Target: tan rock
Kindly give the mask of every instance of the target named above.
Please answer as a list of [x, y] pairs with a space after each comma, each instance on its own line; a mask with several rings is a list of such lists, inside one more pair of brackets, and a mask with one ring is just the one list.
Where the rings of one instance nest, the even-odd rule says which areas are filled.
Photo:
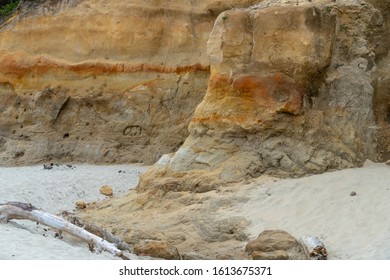
[[255, 240], [251, 240], [246, 246], [245, 251], [252, 255], [253, 259], [306, 259], [306, 256], [302, 247], [296, 239], [296, 238], [291, 235], [285, 231], [281, 230], [266, 230], [259, 234], [259, 236]]
[[150, 240], [148, 241], [144, 241], [134, 246], [134, 252], [139, 255], [145, 255], [157, 258], [159, 258], [171, 260], [177, 260], [181, 259], [180, 255], [176, 247], [173, 246], [168, 243], [161, 241], [156, 241]]
[[181, 255], [183, 260], [209, 260], [211, 259], [207, 257], [198, 253], [193, 252], [189, 252], [187, 253], [182, 253]]
[[[115, 0], [105, 4], [98, 1], [88, 0], [81, 3], [42, 3], [33, 9], [29, 6], [27, 11], [22, 7], [21, 13], [8, 25], [0, 29], [0, 108], [6, 107], [8, 111], [0, 113], [0, 126], [6, 128], [1, 134], [5, 142], [0, 148], [1, 164], [24, 164], [41, 162], [50, 159], [69, 162], [73, 161], [106, 163], [133, 162], [153, 163], [162, 155], [178, 148], [188, 135], [187, 128], [195, 108], [201, 101], [206, 90], [209, 73], [209, 64], [206, 52], [206, 43], [219, 9], [236, 1], [225, 1], [221, 6], [215, 5], [216, 1], [202, 1], [198, 3], [169, 1], [159, 4], [136, 0], [129, 1]], [[244, 5], [255, 1], [245, 0], [236, 5]], [[208, 13], [208, 9], [212, 9], [215, 13]], [[168, 11], [169, 17], [161, 11]], [[24, 150], [24, 155], [18, 152]]]
[[298, 245], [298, 242], [293, 236], [286, 232], [281, 230], [266, 230], [259, 234], [259, 236], [254, 240], [250, 241], [247, 245], [245, 249], [246, 252], [251, 253], [255, 251], [268, 252], [278, 250], [282, 250], [286, 251]]
[[[374, 69], [375, 61], [367, 56], [371, 53], [374, 57], [375, 47], [370, 44], [367, 31], [372, 29], [382, 35], [381, 13], [368, 5], [356, 5], [350, 1], [327, 2], [315, 1], [297, 1], [289, 3], [285, 1], [265, 1], [249, 9], [234, 9], [223, 12], [217, 18], [207, 44], [211, 65], [210, 78], [206, 95], [197, 108], [189, 126], [189, 136], [180, 148], [173, 154], [164, 155], [149, 171], [142, 175], [138, 189], [142, 191], [158, 187], [173, 191], [189, 190], [200, 191], [215, 189], [219, 186], [267, 173], [279, 176], [297, 176], [362, 165], [366, 158], [377, 158], [381, 156], [380, 149], [386, 150], [387, 141], [384, 116], [388, 115], [385, 106], [376, 114], [383, 117], [382, 133], [373, 128], [375, 109], [372, 105], [375, 83], [370, 69]], [[387, 90], [389, 82], [383, 82], [382, 99], [389, 100]], [[359, 25], [355, 21], [357, 12], [359, 16]], [[385, 77], [388, 71], [382, 71]]]
[[106, 196], [111, 196], [109, 197], [113, 196], [113, 191], [112, 187], [108, 186], [109, 185], [105, 185], [101, 187], [99, 191], [100, 191], [100, 193]]
[[289, 258], [289, 256], [287, 252], [283, 250], [274, 250], [276, 251], [266, 252], [254, 251], [252, 254], [252, 258], [255, 260], [288, 260]]
[[88, 206], [87, 205], [84, 201], [80, 200], [78, 201], [76, 201], [75, 204], [78, 209], [84, 209]]
[[220, 254], [216, 256], [216, 259], [219, 260], [235, 260], [236, 258], [231, 254]]
[[280, 1], [233, 0], [148, 2], [136, 0], [115, 0], [107, 2], [87, 0], [80, 2], [47, 2], [34, 6], [22, 6], [20, 13], [0, 29], [0, 124], [2, 131], [0, 141], [0, 156], [4, 165], [31, 164], [48, 160], [108, 163], [129, 162], [157, 163], [141, 180], [139, 190], [160, 188], [163, 192], [189, 190], [203, 192], [215, 189], [219, 186], [268, 173], [280, 176], [296, 176], [361, 165], [367, 159], [386, 161], [390, 145], [388, 123], [389, 101], [389, 43], [379, 38], [387, 38], [388, 5], [377, 0], [363, 1]]

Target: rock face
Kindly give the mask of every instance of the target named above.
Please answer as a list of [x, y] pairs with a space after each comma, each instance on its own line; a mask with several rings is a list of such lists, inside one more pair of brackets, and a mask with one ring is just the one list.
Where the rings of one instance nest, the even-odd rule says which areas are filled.
[[387, 84], [389, 73], [387, 64], [388, 41], [379, 39], [388, 34], [385, 29], [389, 7], [376, 1], [369, 3], [362, 1], [293, 1], [269, 0], [246, 9], [233, 9], [221, 13], [217, 19], [207, 44], [211, 65], [211, 74], [206, 95], [196, 110], [189, 126], [190, 135], [176, 153], [164, 155], [142, 179], [138, 189], [142, 191], [152, 188], [167, 190], [193, 190], [201, 192], [215, 188], [219, 185], [266, 173], [281, 176], [296, 176], [361, 165], [366, 159], [385, 160], [389, 153], [388, 134], [388, 113], [390, 97]]
[[0, 156], [2, 165], [28, 164], [50, 160], [92, 162], [135, 162], [154, 163], [161, 155], [175, 151], [183, 142], [188, 135], [187, 127], [195, 109], [205, 94], [209, 77], [209, 61], [206, 51], [206, 44], [215, 19], [220, 12], [231, 7], [247, 6], [257, 1], [252, 0], [230, 1], [180, 1], [175, 0], [161, 1], [115, 0], [111, 1], [81, 0], [60, 0], [34, 4], [24, 4], [18, 14], [0, 26]]
[[108, 163], [129, 162], [157, 163], [141, 180], [138, 190], [148, 190], [157, 187], [165, 191], [193, 190], [204, 192], [221, 185], [266, 173], [282, 176], [296, 176], [361, 165], [367, 158], [374, 161], [390, 159], [389, 125], [390, 113], [388, 38], [389, 4], [385, 1], [373, 0], [307, 1], [269, 0], [189, 1], [129, 1], [63, 0], [23, 5], [18, 13], [0, 26], [0, 156], [2, 165], [28, 164], [52, 160]]
[[249, 253], [248, 254], [252, 255], [253, 259], [258, 260], [286, 260], [290, 259], [303, 260], [307, 258], [302, 247], [294, 237], [288, 233], [282, 230], [266, 230], [259, 234], [260, 235], [256, 239], [249, 242], [244, 250]]
[[163, 197], [157, 195], [152, 197], [150, 193], [141, 193], [133, 190], [124, 196], [117, 196], [99, 203], [93, 204], [76, 214], [82, 219], [102, 227], [124, 240], [137, 254], [150, 255], [161, 258], [180, 258], [175, 252], [179, 252], [182, 259], [247, 259], [252, 258], [244, 249], [249, 240], [249, 234], [246, 229], [251, 223], [252, 219], [243, 212], [241, 207], [235, 207], [240, 203], [249, 202], [253, 188], [249, 186], [238, 188], [234, 185], [229, 185], [217, 191], [211, 191], [206, 193], [184, 192], [169, 192]]

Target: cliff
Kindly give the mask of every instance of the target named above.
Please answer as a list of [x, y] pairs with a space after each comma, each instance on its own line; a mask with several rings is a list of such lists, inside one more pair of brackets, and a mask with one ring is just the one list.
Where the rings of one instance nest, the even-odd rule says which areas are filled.
[[44, 1], [40, 3], [26, 4], [0, 28], [0, 156], [2, 165], [28, 164], [49, 161], [70, 161], [104, 163], [134, 162], [153, 163], [162, 155], [177, 150], [188, 135], [187, 127], [194, 111], [206, 92], [209, 75], [209, 61], [206, 51], [206, 43], [216, 17], [220, 11], [235, 6], [248, 5], [256, 1], [196, 1], [144, 1], [84, 1], [71, 0], [67, 1]]
[[138, 190], [145, 190], [156, 187], [166, 190], [210, 190], [218, 185], [258, 176], [265, 173], [281, 176], [296, 176], [361, 165], [367, 159], [378, 161], [389, 159], [389, 145], [388, 40], [388, 2], [355, 0], [331, 1], [287, 1], [281, 0], [247, 1], [101, 1], [86, 0], [82, 1], [45, 1], [41, 4], [24, 4], [16, 14], [0, 27], [0, 153], [2, 165], [28, 164], [49, 161], [72, 161], [101, 163], [130, 162], [156, 163], [142, 179]]
[[[91, 203], [82, 215], [122, 237], [128, 244], [137, 245], [146, 240], [161, 240], [177, 246], [181, 252], [197, 252], [187, 258], [249, 258], [241, 249], [248, 238], [247, 228], [252, 221], [254, 228], [265, 226], [258, 205], [270, 200], [275, 202], [267, 209], [271, 214], [282, 200], [307, 201], [320, 191], [309, 192], [305, 197], [296, 191], [286, 196], [284, 186], [272, 197], [270, 181], [276, 181], [275, 177], [261, 176], [266, 173], [280, 177], [296, 177], [362, 165], [365, 160], [384, 161], [390, 158], [390, 66], [389, 47], [390, 2], [379, 0], [301, 0], [152, 1], [122, 0], [100, 1], [89, 0], [47, 1], [23, 6], [0, 27], [0, 165], [32, 164], [50, 161], [104, 163], [127, 163], [132, 162], [155, 163], [141, 178], [137, 191], [96, 204]], [[315, 204], [306, 209], [309, 229], [313, 229], [311, 208], [321, 217], [323, 209]], [[277, 221], [288, 220], [289, 205], [285, 206], [287, 212], [268, 218]], [[335, 194], [325, 190], [325, 200], [332, 204]], [[323, 185], [333, 184], [337, 178], [330, 176]], [[241, 181], [250, 181], [256, 177], [255, 185], [243, 185]], [[300, 205], [293, 215], [300, 218], [302, 213]], [[294, 181], [291, 189], [297, 190], [300, 181]], [[254, 209], [244, 212], [243, 203]], [[350, 184], [345, 184], [343, 191], [348, 192]], [[330, 230], [321, 226], [321, 234]], [[336, 237], [345, 233], [337, 229]]]
[[190, 135], [176, 153], [164, 155], [148, 173], [143, 176], [138, 190], [157, 188], [167, 191], [193, 190], [201, 192], [210, 190], [224, 184], [258, 176], [265, 173], [280, 176], [299, 176], [361, 165], [367, 159], [378, 161], [388, 159], [389, 146], [388, 137], [389, 129], [388, 114], [389, 108], [388, 75], [388, 41], [381, 39], [387, 37], [388, 6], [383, 5], [377, 6], [364, 1], [264, 1], [249, 8], [228, 10], [219, 15], [207, 43], [211, 64], [211, 75], [206, 95], [196, 110], [189, 127]]

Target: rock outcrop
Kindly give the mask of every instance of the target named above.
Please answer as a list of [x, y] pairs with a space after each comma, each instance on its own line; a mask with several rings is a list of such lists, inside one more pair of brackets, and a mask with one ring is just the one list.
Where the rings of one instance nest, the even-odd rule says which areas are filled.
[[141, 253], [165, 258], [202, 259], [279, 259], [294, 258], [288, 251], [296, 246], [296, 241], [284, 236], [292, 247], [277, 246], [271, 252], [258, 240], [248, 245], [250, 256], [244, 250], [248, 237], [246, 230], [251, 219], [233, 207], [238, 201], [247, 202], [252, 194], [241, 184], [230, 183], [267, 174], [279, 176], [299, 176], [361, 165], [365, 160], [384, 161], [390, 159], [390, 112], [389, 1], [375, 0], [174, 0], [162, 1], [114, 0], [108, 1], [86, 0], [49, 0], [22, 5], [13, 17], [0, 25], [0, 165], [7, 165], [73, 161], [96, 163], [142, 162], [147, 164], [157, 162], [141, 179], [137, 191], [99, 203], [78, 203], [84, 216], [120, 236]]
[[138, 189], [185, 190], [207, 191], [219, 185], [266, 173], [281, 176], [296, 176], [361, 165], [366, 159], [387, 161], [390, 156], [389, 127], [390, 95], [388, 91], [389, 77], [388, 37], [389, 3], [380, 0], [296, 1], [281, 0], [179, 1], [125, 1], [64, 0], [26, 4], [0, 28], [0, 155], [2, 165], [29, 164], [51, 160], [107, 163], [130, 162], [157, 163], [142, 179]]
[[110, 1], [82, 0], [50, 0], [36, 3], [25, 2], [17, 13], [0, 27], [0, 165], [29, 164], [51, 160], [105, 163], [133, 162], [154, 163], [164, 154], [176, 151], [188, 135], [187, 127], [195, 109], [205, 94], [209, 77], [209, 61], [206, 51], [206, 44], [215, 19], [221, 11], [234, 7], [245, 6], [257, 2], [253, 0], [227, 1], [158, 1], [116, 0]]
[[206, 95], [196, 110], [189, 126], [190, 135], [176, 153], [164, 155], [142, 178], [138, 189], [142, 191], [155, 188], [165, 191], [193, 190], [201, 192], [215, 188], [219, 185], [266, 173], [281, 176], [296, 176], [361, 165], [367, 158], [375, 161], [387, 159], [389, 151], [388, 138], [389, 128], [388, 115], [389, 103], [387, 57], [389, 42], [378, 38], [386, 35], [387, 14], [390, 10], [383, 4], [376, 8], [380, 1], [371, 4], [365, 1], [294, 1], [268, 0], [246, 9], [234, 9], [221, 13], [217, 19], [207, 44], [211, 65], [211, 74]]
[[151, 197], [150, 193], [140, 193], [132, 190], [126, 196], [119, 196], [94, 204], [89, 204], [85, 209], [78, 212], [77, 216], [84, 220], [97, 225], [114, 234], [126, 242], [136, 253], [161, 258], [178, 258], [177, 250], [182, 259], [253, 259], [244, 250], [250, 236], [247, 229], [253, 219], [245, 214], [241, 207], [236, 207], [249, 201], [254, 186], [245, 185], [240, 188], [234, 185], [230, 185], [223, 188], [205, 193], [181, 192], [168, 192], [164, 197], [156, 196]]

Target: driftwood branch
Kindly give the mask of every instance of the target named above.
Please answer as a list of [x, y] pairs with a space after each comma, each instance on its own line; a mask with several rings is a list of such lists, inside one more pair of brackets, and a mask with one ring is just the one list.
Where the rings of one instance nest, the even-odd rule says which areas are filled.
[[326, 260], [327, 258], [327, 251], [324, 245], [319, 239], [318, 237], [312, 236], [301, 236], [300, 240], [303, 247], [306, 255], [307, 255], [308, 259], [315, 260]]
[[97, 248], [108, 252], [123, 259], [128, 259], [131, 255], [117, 248], [116, 244], [111, 243], [104, 239], [62, 218], [40, 210], [30, 204], [19, 202], [8, 202], [4, 204], [0, 204], [0, 221], [5, 222], [5, 223], [12, 219], [25, 219], [37, 222], [56, 229], [60, 231], [66, 232], [87, 242], [90, 247], [97, 247]]
[[116, 236], [106, 230], [80, 218], [70, 212], [65, 211], [61, 213], [61, 214], [64, 219], [73, 224], [84, 229], [85, 230], [98, 236], [108, 241], [108, 242], [116, 244], [117, 248], [121, 250], [131, 251], [131, 249], [129, 245], [125, 242]]

